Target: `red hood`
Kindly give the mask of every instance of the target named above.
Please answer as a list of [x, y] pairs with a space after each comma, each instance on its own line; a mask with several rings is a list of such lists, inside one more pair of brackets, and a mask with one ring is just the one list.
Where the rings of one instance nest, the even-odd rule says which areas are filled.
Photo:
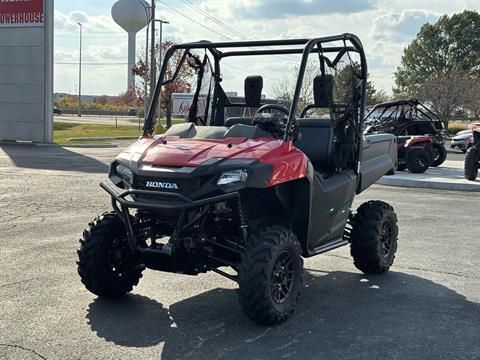
[[126, 152], [142, 153], [141, 160], [142, 164], [161, 166], [186, 166], [195, 167], [200, 165], [206, 161], [213, 158], [238, 159], [260, 159], [267, 154], [276, 149], [282, 146], [282, 141], [266, 138], [252, 139], [238, 138], [216, 139], [189, 139], [174, 137], [160, 137], [155, 140], [151, 139], [143, 139], [136, 143], [126, 150]]
[[234, 159], [251, 159], [272, 165], [272, 176], [270, 180], [271, 185], [302, 177], [306, 175], [307, 157], [289, 141], [286, 142], [269, 138], [246, 139], [242, 138], [210, 139], [189, 139], [174, 137], [160, 137], [155, 139], [149, 138], [142, 138], [123, 151], [118, 157], [141, 164], [157, 166], [172, 166], [179, 167], [183, 166], [196, 167], [213, 158]]

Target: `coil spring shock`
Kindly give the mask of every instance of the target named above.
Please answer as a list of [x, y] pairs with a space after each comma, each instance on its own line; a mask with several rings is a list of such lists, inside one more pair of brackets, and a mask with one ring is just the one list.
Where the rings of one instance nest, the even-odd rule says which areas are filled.
[[246, 243], [248, 238], [248, 234], [247, 230], [248, 226], [245, 215], [243, 205], [239, 196], [237, 199], [237, 209], [239, 220], [240, 228], [244, 242]]

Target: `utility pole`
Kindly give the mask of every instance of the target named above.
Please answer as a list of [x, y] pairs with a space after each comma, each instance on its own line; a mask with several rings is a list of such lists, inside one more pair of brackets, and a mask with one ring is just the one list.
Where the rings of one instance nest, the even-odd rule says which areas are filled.
[[[163, 42], [163, 37], [162, 39], [163, 33], [162, 34], [163, 28], [163, 24], [169, 24], [169, 22], [168, 21], [158, 20], [154, 20], [159, 22], [160, 23], [159, 28], [159, 45], [160, 43], [159, 52], [159, 65], [162, 66], [162, 62]], [[166, 123], [167, 128], [171, 127], [171, 117], [169, 113], [170, 111], [171, 110], [167, 109], [167, 117], [166, 115], [167, 125]], [[160, 110], [161, 108], [161, 98], [159, 98], [159, 100], [157, 104], [157, 110], [158, 114], [161, 114]]]
[[82, 102], [81, 101], [81, 80], [82, 60], [82, 25], [79, 21], [78, 24], [80, 27], [80, 33], [79, 52], [79, 79], [78, 98], [78, 117], [80, 117], [82, 116], [81, 111]]
[[150, 102], [153, 100], [153, 96], [155, 89], [156, 75], [155, 42], [155, 10], [156, 2], [155, 0], [151, 0], [151, 7], [150, 12], [151, 16], [150, 20], [151, 32], [151, 46], [150, 68], [149, 66], [150, 72], [150, 92], [149, 96]]
[[160, 29], [159, 36], [160, 40], [159, 59], [159, 64], [162, 65], [162, 57], [163, 47], [162, 49], [163, 41], [162, 36], [163, 28], [163, 24], [171, 24], [167, 21], [161, 20], [157, 20], [160, 24]]
[[149, 32], [150, 20], [147, 25], [146, 32], [146, 36], [145, 57], [145, 64], [144, 85], [144, 117], [146, 118], [148, 112], [149, 98], [148, 88], [149, 86], [148, 82], [149, 68]]
[[[150, 17], [149, 23], [151, 36], [150, 53], [150, 63], [148, 67], [149, 71], [150, 79], [150, 85], [149, 102], [152, 102], [156, 84], [156, 77], [157, 79], [156, 70], [156, 38], [155, 23], [158, 22], [160, 23], [160, 27], [159, 56], [159, 64], [163, 63], [162, 62], [162, 36], [163, 24], [169, 24], [169, 22], [158, 19], [155, 19], [155, 14], [156, 0], [151, 0]], [[156, 113], [160, 116], [160, 106], [161, 98], [159, 98], [156, 109], [157, 109]], [[146, 49], [148, 55], [148, 27], [147, 30], [147, 51]]]

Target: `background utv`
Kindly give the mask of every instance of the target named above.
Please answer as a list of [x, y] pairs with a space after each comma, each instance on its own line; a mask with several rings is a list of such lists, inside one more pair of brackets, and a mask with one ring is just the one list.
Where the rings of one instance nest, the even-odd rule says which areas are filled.
[[444, 163], [447, 157], [447, 152], [445, 147], [446, 135], [445, 127], [443, 123], [436, 114], [422, 104], [417, 98], [389, 101], [375, 105], [367, 116], [364, 124], [365, 134], [386, 133], [390, 133], [397, 136], [399, 165], [397, 170], [401, 171], [407, 169], [412, 172], [417, 173], [422, 173], [427, 170], [429, 166], [436, 167]]
[[[363, 48], [358, 38], [350, 33], [325, 38], [220, 43], [200, 42], [173, 46], [167, 51], [149, 113], [145, 121], [143, 137], [119, 155], [110, 168], [109, 181], [100, 185], [111, 195], [113, 210], [95, 219], [84, 233], [79, 252], [78, 271], [85, 287], [98, 296], [120, 296], [132, 290], [145, 268], [194, 275], [211, 270], [238, 282], [240, 304], [250, 318], [262, 324], [274, 324], [285, 320], [293, 311], [302, 287], [303, 257], [309, 257], [349, 244], [356, 267], [367, 273], [384, 273], [392, 265], [397, 245], [397, 218], [391, 206], [381, 201], [370, 201], [361, 205], [355, 214], [350, 210], [354, 197], [396, 166], [395, 136], [388, 134], [368, 136], [364, 142], [362, 132], [367, 69]], [[245, 81], [245, 103], [231, 103], [222, 87], [221, 60], [230, 57], [290, 56], [300, 54], [301, 58], [295, 93], [289, 109], [277, 104], [262, 104], [263, 77], [250, 75]], [[181, 66], [191, 66], [197, 75], [196, 90], [187, 123], [173, 126], [162, 136], [152, 136], [154, 111], [162, 87], [176, 80]], [[313, 102], [300, 106], [300, 96], [307, 62], [316, 61], [318, 73], [313, 82], [314, 96]], [[254, 107], [258, 110], [253, 118], [225, 118], [225, 110], [232, 107]], [[172, 66], [173, 59], [181, 59]]]

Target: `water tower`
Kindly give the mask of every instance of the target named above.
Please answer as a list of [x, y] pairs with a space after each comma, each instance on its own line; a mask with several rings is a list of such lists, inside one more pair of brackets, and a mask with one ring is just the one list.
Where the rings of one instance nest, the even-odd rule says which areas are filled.
[[147, 25], [150, 19], [150, 8], [148, 4], [145, 0], [118, 0], [112, 7], [111, 12], [113, 20], [128, 33], [128, 72], [127, 76], [128, 82], [128, 89], [135, 87], [135, 81], [133, 76], [131, 70], [135, 64], [136, 56], [136, 33]]

